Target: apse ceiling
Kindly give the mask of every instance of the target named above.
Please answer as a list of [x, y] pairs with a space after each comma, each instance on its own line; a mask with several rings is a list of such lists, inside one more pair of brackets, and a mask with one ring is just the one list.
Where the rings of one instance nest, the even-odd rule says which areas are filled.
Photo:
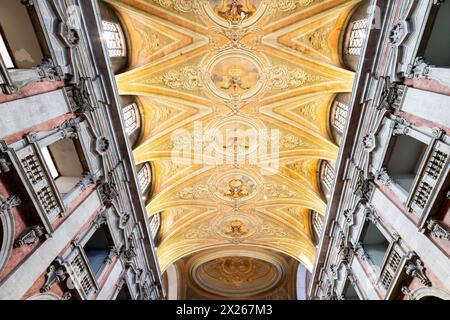
[[[258, 248], [289, 256], [311, 268], [315, 257], [309, 214], [310, 209], [324, 214], [326, 204], [318, 183], [317, 172], [321, 160], [336, 161], [338, 148], [331, 138], [328, 125], [330, 104], [337, 93], [351, 92], [354, 74], [344, 69], [340, 59], [340, 43], [347, 20], [360, 0], [285, 0], [281, 1], [235, 0], [122, 0], [108, 2], [114, 6], [129, 33], [131, 69], [116, 77], [121, 95], [137, 95], [143, 119], [141, 134], [134, 152], [137, 163], [151, 162], [154, 169], [154, 191], [147, 209], [149, 215], [162, 213], [162, 224], [158, 254], [162, 270], [181, 259], [203, 250], [236, 247], [248, 251]], [[258, 132], [256, 142], [249, 138], [229, 137], [226, 132]], [[252, 261], [263, 271], [276, 274], [276, 265], [265, 263], [260, 259]], [[207, 268], [213, 268], [224, 260], [214, 260]], [[218, 132], [224, 134], [224, 140], [214, 139]], [[229, 161], [217, 162], [217, 155]], [[223, 259], [231, 259], [229, 251]]]

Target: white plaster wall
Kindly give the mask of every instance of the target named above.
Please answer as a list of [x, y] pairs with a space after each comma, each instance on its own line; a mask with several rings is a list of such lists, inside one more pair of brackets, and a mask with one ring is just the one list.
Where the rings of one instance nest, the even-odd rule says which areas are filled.
[[443, 95], [435, 93], [412, 88], [408, 88], [401, 110], [442, 125], [446, 127], [450, 127], [450, 96]]
[[121, 274], [122, 274], [123, 270], [122, 264], [117, 260], [111, 272], [108, 276], [107, 280], [101, 289], [97, 297], [97, 300], [107, 300], [111, 299], [111, 298], [117, 289], [116, 284], [119, 282]]
[[0, 139], [55, 118], [71, 111], [64, 95], [63, 90], [57, 90], [51, 92], [0, 104]]

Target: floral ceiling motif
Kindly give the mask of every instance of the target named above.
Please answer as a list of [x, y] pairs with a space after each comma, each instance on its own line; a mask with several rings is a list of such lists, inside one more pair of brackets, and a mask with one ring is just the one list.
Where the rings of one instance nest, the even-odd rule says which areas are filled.
[[[155, 184], [152, 199], [147, 208], [149, 215], [162, 212], [162, 226], [158, 254], [163, 271], [179, 259], [213, 247], [248, 245], [283, 253], [312, 268], [315, 252], [308, 215], [310, 210], [323, 213], [326, 205], [317, 180], [317, 172], [321, 160], [336, 160], [338, 148], [331, 139], [329, 127], [329, 108], [336, 93], [351, 92], [354, 74], [344, 68], [341, 62], [339, 44], [346, 21], [360, 0], [108, 0], [118, 12], [128, 32], [131, 50], [129, 70], [116, 77], [121, 95], [137, 95], [143, 118], [143, 128], [134, 154], [138, 163], [153, 162]], [[250, 262], [237, 262], [231, 258], [220, 257], [210, 267], [227, 266], [233, 284], [233, 270], [253, 266]], [[218, 133], [235, 132], [219, 142], [212, 138]], [[258, 133], [255, 139], [237, 134], [249, 130]], [[182, 149], [189, 144], [190, 149], [174, 157], [173, 149]], [[230, 161], [216, 162], [217, 155]], [[276, 148], [271, 143], [275, 140], [280, 141]]]

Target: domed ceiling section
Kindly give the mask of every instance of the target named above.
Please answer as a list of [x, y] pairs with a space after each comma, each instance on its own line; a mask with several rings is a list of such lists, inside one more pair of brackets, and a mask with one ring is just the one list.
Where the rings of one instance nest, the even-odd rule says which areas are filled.
[[[277, 1], [247, 0], [234, 1], [218, 0], [123, 0], [110, 2], [118, 12], [129, 34], [131, 68], [116, 78], [122, 95], [137, 95], [143, 116], [143, 129], [134, 155], [138, 163], [152, 161], [154, 169], [155, 183], [153, 197], [147, 208], [150, 215], [162, 212], [162, 223], [158, 256], [163, 270], [181, 258], [214, 247], [251, 245], [285, 254], [311, 268], [315, 257], [315, 247], [312, 239], [309, 210], [324, 213], [326, 205], [317, 180], [317, 172], [321, 159], [335, 161], [339, 149], [331, 140], [328, 124], [329, 107], [336, 93], [351, 92], [354, 74], [341, 65], [339, 44], [347, 21], [359, 0], [299, 0]], [[232, 132], [257, 132], [254, 137], [224, 134]], [[218, 135], [226, 138], [217, 140]]]
[[297, 261], [287, 256], [258, 248], [243, 246], [238, 248], [230, 246], [219, 251], [215, 250], [208, 250], [180, 259], [175, 265], [180, 279], [184, 279], [178, 285], [179, 299], [250, 299], [254, 300], [277, 299], [296, 299], [296, 293], [295, 282], [290, 281], [296, 274], [298, 265]]

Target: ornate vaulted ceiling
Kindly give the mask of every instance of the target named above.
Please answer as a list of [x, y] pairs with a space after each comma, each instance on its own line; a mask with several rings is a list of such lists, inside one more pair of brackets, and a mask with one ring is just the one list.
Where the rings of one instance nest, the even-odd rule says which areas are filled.
[[[330, 137], [328, 116], [331, 103], [336, 93], [351, 92], [354, 74], [341, 65], [339, 45], [347, 19], [360, 0], [302, 0], [266, 1], [260, 0], [236, 1], [240, 5], [234, 10], [231, 0], [122, 0], [109, 2], [115, 7], [129, 33], [131, 68], [116, 78], [121, 95], [137, 95], [143, 118], [143, 126], [137, 147], [134, 152], [138, 163], [151, 161], [154, 168], [155, 184], [152, 200], [148, 205], [148, 215], [162, 212], [162, 224], [158, 254], [162, 269], [166, 270], [172, 263], [206, 249], [234, 246], [250, 252], [255, 247], [289, 256], [311, 268], [315, 257], [315, 247], [312, 239], [309, 211], [324, 212], [326, 204], [318, 186], [317, 175], [320, 160], [336, 160], [338, 148]], [[198, 125], [213, 132], [220, 132], [252, 129], [258, 132], [279, 130], [279, 152], [269, 152], [256, 164], [231, 162], [223, 164], [187, 161], [202, 156], [205, 146], [196, 147], [173, 160], [173, 150], [186, 140], [177, 134], [183, 128], [185, 133], [198, 134]], [[248, 159], [263, 146], [252, 147], [225, 140], [222, 145], [212, 143], [216, 152], [233, 157], [238, 154]], [[279, 159], [279, 169], [275, 172], [269, 172], [260, 166]], [[274, 271], [272, 267], [261, 264], [260, 268]]]

